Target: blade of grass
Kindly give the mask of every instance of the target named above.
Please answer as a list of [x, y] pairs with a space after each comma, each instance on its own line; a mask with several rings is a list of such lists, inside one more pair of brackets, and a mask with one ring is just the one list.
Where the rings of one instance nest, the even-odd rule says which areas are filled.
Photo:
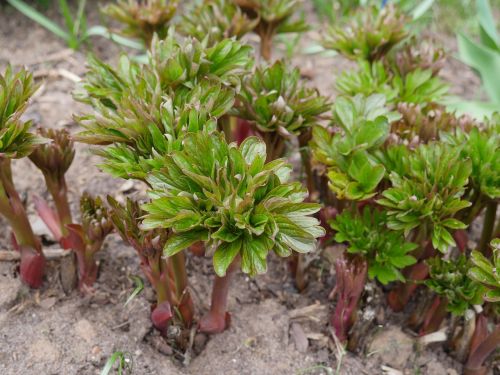
[[126, 352], [116, 351], [109, 357], [106, 363], [104, 368], [102, 370], [100, 375], [109, 375], [111, 372], [116, 362], [118, 361], [118, 374], [121, 375], [123, 374], [123, 370], [126, 369], [131, 370], [131, 366], [127, 361], [127, 354]]
[[144, 288], [144, 283], [142, 279], [140, 277], [136, 276], [131, 276], [131, 279], [133, 279], [135, 283], [135, 288], [126, 301], [124, 305], [125, 306], [131, 302]]
[[86, 18], [85, 14], [86, 0], [80, 0], [78, 4], [78, 8], [76, 16], [75, 23], [73, 30], [74, 30], [74, 34], [77, 38], [80, 33], [80, 27], [83, 30], [82, 35], [86, 35]]
[[130, 48], [143, 51], [145, 50], [144, 44], [137, 41], [126, 38], [110, 32], [108, 29], [103, 26], [94, 26], [89, 28], [86, 34], [87, 37], [92, 36], [100, 36], [108, 39], [116, 43], [124, 46]]
[[20, 0], [7, 0], [9, 4], [15, 8], [27, 17], [40, 24], [40, 25], [66, 41], [67, 43], [71, 38], [71, 36], [59, 26], [43, 15], [35, 9]]
[[73, 18], [71, 14], [71, 11], [66, 0], [60, 0], [58, 1], [59, 5], [59, 9], [65, 21], [66, 27], [68, 31], [72, 34], [72, 35], [74, 39], [75, 34], [74, 33], [74, 22]]

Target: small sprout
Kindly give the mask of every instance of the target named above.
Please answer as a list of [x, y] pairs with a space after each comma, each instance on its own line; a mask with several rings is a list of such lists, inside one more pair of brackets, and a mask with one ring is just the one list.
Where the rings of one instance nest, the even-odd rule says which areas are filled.
[[135, 288], [128, 298], [127, 299], [124, 305], [125, 306], [126, 306], [142, 292], [144, 288], [144, 283], [142, 279], [138, 276], [131, 276], [131, 278], [134, 282], [135, 284]]
[[119, 375], [132, 374], [133, 364], [131, 357], [129, 353], [120, 351], [116, 351], [109, 357], [105, 365], [100, 374], [101, 375], [107, 375], [111, 374], [114, 366], [118, 362], [118, 366], [117, 370]]

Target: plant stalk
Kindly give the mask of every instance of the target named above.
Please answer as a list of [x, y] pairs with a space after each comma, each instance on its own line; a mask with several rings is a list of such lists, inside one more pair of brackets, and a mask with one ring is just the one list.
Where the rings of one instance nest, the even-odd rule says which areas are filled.
[[498, 205], [498, 202], [494, 201], [489, 201], [486, 206], [486, 210], [483, 224], [483, 228], [479, 245], [479, 251], [487, 257], [491, 257], [491, 251], [489, 247], [490, 242], [493, 234], [496, 218], [496, 214]]
[[15, 188], [12, 176], [11, 163], [10, 159], [0, 158], [0, 213], [6, 217], [10, 224], [13, 232], [13, 239], [15, 248], [20, 251], [21, 257], [20, 272], [22, 280], [31, 287], [36, 288], [41, 287], [45, 265], [45, 258], [42, 251], [41, 243], [35, 235], [33, 231], [24, 206], [20, 197]]
[[175, 285], [175, 292], [179, 305], [178, 304], [179, 311], [182, 316], [184, 324], [189, 327], [192, 323], [194, 316], [194, 306], [188, 288], [188, 281], [185, 264], [185, 256], [183, 252], [179, 252], [170, 258], [171, 262]]
[[492, 333], [489, 334], [476, 348], [472, 350], [470, 354], [464, 370], [464, 375], [479, 375], [486, 374], [487, 369], [484, 365], [484, 363], [491, 354], [499, 347], [500, 343], [500, 324], [497, 324]]
[[225, 330], [230, 325], [230, 315], [227, 311], [227, 306], [229, 290], [231, 282], [239, 264], [239, 258], [236, 258], [227, 269], [225, 276], [221, 277], [216, 275], [213, 282], [213, 285], [210, 311], [199, 321], [199, 331], [206, 333], [219, 333]]

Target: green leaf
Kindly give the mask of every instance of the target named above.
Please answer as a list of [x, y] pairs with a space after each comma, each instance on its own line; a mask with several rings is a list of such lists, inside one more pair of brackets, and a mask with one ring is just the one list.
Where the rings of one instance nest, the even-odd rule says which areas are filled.
[[239, 253], [241, 249], [242, 245], [241, 238], [230, 243], [225, 242], [220, 244], [214, 254], [213, 261], [214, 270], [219, 277], [225, 276], [227, 270], [235, 258]]
[[449, 218], [442, 221], [441, 220], [441, 225], [452, 229], [463, 229], [467, 228], [467, 225], [456, 219], [450, 218]]
[[173, 234], [167, 241], [164, 247], [164, 256], [170, 257], [187, 248], [197, 242], [202, 241], [208, 241], [209, 235], [206, 230], [200, 230], [196, 231], [192, 231], [183, 233]]

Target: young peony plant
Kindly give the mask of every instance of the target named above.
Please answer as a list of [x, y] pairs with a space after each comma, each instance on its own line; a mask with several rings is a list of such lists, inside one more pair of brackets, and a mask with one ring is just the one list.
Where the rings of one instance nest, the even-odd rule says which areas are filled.
[[102, 13], [122, 24], [123, 28], [119, 32], [125, 36], [141, 39], [144, 43], [149, 49], [155, 33], [162, 39], [166, 36], [169, 24], [176, 12], [178, 5], [178, 0], [117, 0], [117, 3], [109, 4], [101, 8]]
[[371, 62], [378, 60], [385, 56], [394, 46], [403, 40], [408, 36], [408, 31], [404, 28], [409, 19], [395, 6], [389, 5], [382, 8], [375, 6], [360, 7], [357, 13], [347, 25], [341, 25], [330, 28], [327, 33], [323, 41], [325, 48], [332, 49], [337, 51], [346, 57], [355, 60], [362, 59]]
[[0, 74], [0, 212], [8, 221], [13, 231], [12, 238], [14, 248], [21, 253], [20, 275], [23, 281], [31, 287], [38, 288], [42, 284], [45, 265], [45, 259], [39, 239], [34, 234], [26, 213], [24, 205], [14, 185], [11, 163], [12, 159], [19, 159], [30, 155], [38, 144], [45, 143], [44, 139], [30, 132], [32, 121], [23, 121], [21, 117], [27, 107], [30, 98], [36, 90], [32, 74], [23, 69], [15, 73], [9, 65], [3, 74]]
[[294, 32], [301, 32], [307, 30], [307, 24], [301, 20], [294, 20], [293, 17], [296, 10], [300, 7], [302, 0], [232, 0], [252, 19], [259, 20], [253, 31], [260, 37], [260, 51], [261, 55], [266, 61], [270, 61], [272, 56], [272, 47], [273, 39], [276, 34]]
[[149, 193], [153, 201], [143, 206], [147, 213], [143, 222], [143, 229], [169, 228], [172, 232], [164, 247], [164, 254], [170, 258], [198, 241], [205, 241], [213, 253], [213, 264], [216, 275], [213, 287], [211, 310], [200, 320], [200, 330], [207, 332], [220, 332], [226, 328], [229, 316], [226, 311], [228, 289], [231, 277], [240, 261], [242, 271], [251, 275], [265, 273], [267, 269], [267, 257], [270, 250], [282, 257], [288, 257], [292, 252], [306, 253], [315, 250], [316, 239], [325, 234], [317, 219], [310, 216], [320, 209], [318, 204], [302, 202], [308, 193], [298, 182], [287, 182], [292, 168], [281, 159], [266, 163], [266, 144], [254, 137], [247, 138], [239, 147], [234, 143], [227, 144], [222, 134], [189, 133], [183, 141], [183, 149], [164, 156], [162, 168], [152, 172], [147, 180], [154, 189]]
[[206, 39], [209, 46], [224, 39], [233, 37], [239, 39], [249, 32], [251, 32], [259, 22], [259, 18], [250, 18], [233, 0], [205, 0], [200, 3], [195, 5], [191, 10], [182, 16], [182, 21], [179, 26], [179, 32], [185, 35], [193, 37], [201, 41]]

